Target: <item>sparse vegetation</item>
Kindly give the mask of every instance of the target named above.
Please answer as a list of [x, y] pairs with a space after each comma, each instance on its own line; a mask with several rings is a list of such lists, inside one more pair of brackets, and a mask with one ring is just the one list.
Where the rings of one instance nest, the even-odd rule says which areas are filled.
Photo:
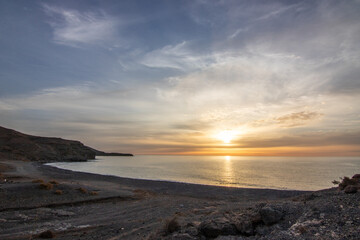
[[60, 183], [55, 180], [51, 180], [49, 183], [56, 185], [57, 185], [59, 184]]
[[346, 193], [356, 193], [360, 188], [360, 174], [355, 174], [351, 179], [348, 177], [340, 178], [341, 182], [336, 180], [335, 180], [331, 182], [335, 185], [338, 185], [339, 189], [344, 191]]
[[334, 180], [331, 182], [335, 185], [339, 185], [340, 183], [340, 181], [336, 180]]
[[58, 195], [62, 195], [63, 193], [63, 191], [58, 189], [58, 190], [55, 191], [55, 194]]
[[31, 182], [33, 183], [44, 183], [44, 180], [42, 179], [36, 179]]
[[346, 188], [347, 186], [351, 185], [355, 185], [359, 182], [355, 179], [350, 179], [349, 177], [345, 177], [341, 180], [343, 181], [339, 184], [339, 188], [342, 190]]
[[53, 188], [53, 184], [49, 183], [42, 183], [39, 185], [40, 189], [52, 190], [51, 189]]
[[84, 188], [79, 188], [78, 190], [82, 193], [88, 193], [88, 190]]

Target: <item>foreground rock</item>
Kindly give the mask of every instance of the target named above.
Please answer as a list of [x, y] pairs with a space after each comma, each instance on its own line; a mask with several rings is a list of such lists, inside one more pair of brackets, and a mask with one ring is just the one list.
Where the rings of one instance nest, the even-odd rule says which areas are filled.
[[89, 159], [95, 159], [95, 155], [108, 156], [106, 155], [115, 156], [133, 156], [130, 154], [112, 153], [108, 154], [104, 152], [96, 150], [86, 146], [79, 141], [67, 140], [59, 138], [40, 137], [28, 135], [6, 128], [0, 127], [0, 159], [8, 159], [25, 160], [45, 162], [58, 161], [85, 161]]
[[[220, 213], [223, 217], [213, 216], [205, 216], [198, 228], [198, 231], [189, 236], [194, 239], [240, 240], [251, 239], [267, 240], [278, 239], [290, 240], [295, 239], [313, 239], [356, 240], [360, 239], [360, 192], [356, 192], [360, 179], [359, 177], [354, 177], [344, 181], [351, 185], [341, 184], [339, 188], [330, 189], [319, 191], [290, 199], [273, 202], [263, 203], [259, 203], [249, 208], [229, 213]], [[172, 235], [177, 236], [183, 233], [189, 233], [185, 224], [181, 227], [181, 231], [174, 233], [165, 239], [172, 239]]]

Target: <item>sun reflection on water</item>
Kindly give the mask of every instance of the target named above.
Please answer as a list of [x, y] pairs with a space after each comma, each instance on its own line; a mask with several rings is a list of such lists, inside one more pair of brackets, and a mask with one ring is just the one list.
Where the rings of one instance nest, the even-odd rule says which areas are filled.
[[223, 171], [222, 178], [222, 182], [226, 185], [232, 184], [233, 180], [233, 168], [231, 158], [231, 156], [225, 156], [224, 166]]

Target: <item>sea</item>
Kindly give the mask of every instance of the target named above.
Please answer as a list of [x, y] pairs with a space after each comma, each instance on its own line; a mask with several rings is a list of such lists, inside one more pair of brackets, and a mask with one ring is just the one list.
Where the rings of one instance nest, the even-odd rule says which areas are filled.
[[133, 157], [103, 156], [97, 158], [86, 162], [63, 162], [49, 163], [49, 165], [68, 170], [139, 179], [157, 180], [232, 187], [276, 189], [293, 190], [318, 190], [335, 186], [331, 182], [345, 176], [350, 177], [357, 173], [360, 173], [360, 157], [282, 157], [236, 156], [185, 156], [163, 155], [138, 155]]

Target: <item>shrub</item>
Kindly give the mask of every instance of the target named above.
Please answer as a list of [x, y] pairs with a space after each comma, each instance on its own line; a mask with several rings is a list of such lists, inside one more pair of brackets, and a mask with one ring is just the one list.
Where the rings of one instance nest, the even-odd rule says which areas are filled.
[[51, 180], [50, 183], [56, 185], [57, 185], [59, 184], [60, 183], [55, 180]]
[[83, 188], [79, 188], [78, 190], [82, 193], [87, 193], [89, 191], [87, 189]]
[[94, 191], [92, 191], [88, 194], [93, 195], [98, 195], [98, 192]]
[[61, 190], [56, 190], [55, 193], [57, 195], [62, 195], [63, 193], [63, 191]]
[[53, 188], [53, 184], [49, 183], [42, 183], [39, 185], [40, 189], [52, 190], [51, 189]]
[[347, 186], [352, 185], [356, 185], [357, 183], [358, 182], [354, 179], [350, 179], [349, 177], [345, 177], [341, 180], [343, 181], [339, 184], [339, 188], [342, 190], [346, 188]]

